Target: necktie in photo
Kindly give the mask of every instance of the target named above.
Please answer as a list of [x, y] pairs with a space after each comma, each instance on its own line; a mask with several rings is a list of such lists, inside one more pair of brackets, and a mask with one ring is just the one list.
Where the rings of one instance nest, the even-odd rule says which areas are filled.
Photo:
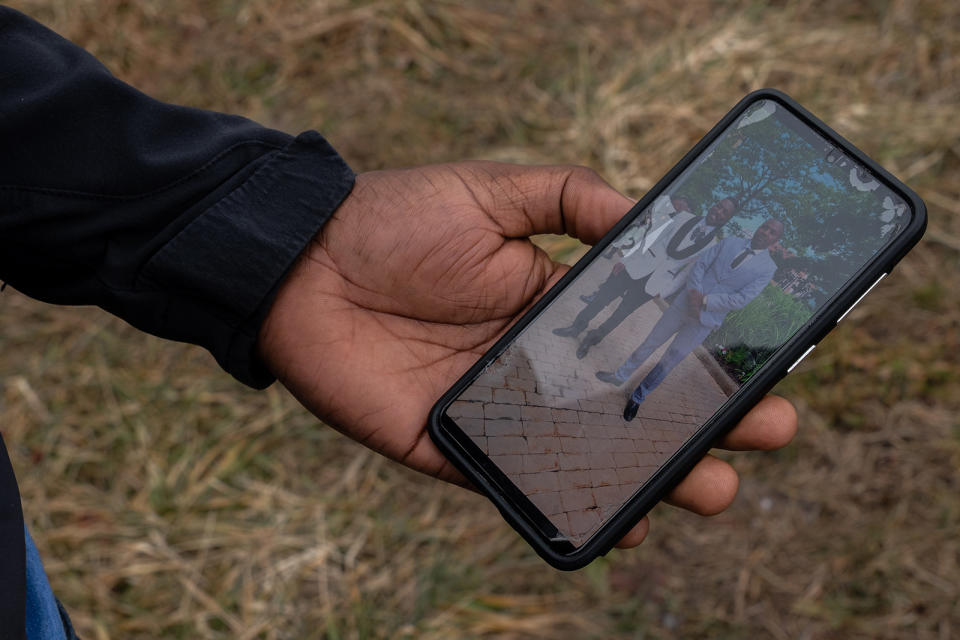
[[747, 248], [737, 256], [735, 257], [730, 266], [731, 269], [736, 269], [747, 257], [756, 254], [752, 249]]

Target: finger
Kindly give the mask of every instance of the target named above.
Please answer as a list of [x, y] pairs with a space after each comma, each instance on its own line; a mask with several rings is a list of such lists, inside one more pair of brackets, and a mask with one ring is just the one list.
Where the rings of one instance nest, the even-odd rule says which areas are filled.
[[475, 193], [485, 193], [489, 201], [486, 208], [508, 237], [522, 237], [543, 233], [568, 234], [588, 244], [594, 244], [634, 205], [634, 201], [619, 193], [590, 168], [570, 165], [548, 166], [528, 166], [499, 163], [475, 162], [456, 166]]
[[797, 432], [798, 422], [796, 410], [788, 400], [779, 396], [769, 395], [762, 400], [718, 443], [720, 447], [731, 450], [772, 450], [788, 445]]
[[649, 522], [649, 518], [645, 516], [614, 546], [625, 549], [635, 547], [642, 543], [648, 534], [650, 526]]
[[731, 465], [708, 454], [694, 468], [673, 490], [667, 497], [666, 502], [701, 515], [714, 515], [726, 509], [734, 500], [739, 484], [739, 477]]

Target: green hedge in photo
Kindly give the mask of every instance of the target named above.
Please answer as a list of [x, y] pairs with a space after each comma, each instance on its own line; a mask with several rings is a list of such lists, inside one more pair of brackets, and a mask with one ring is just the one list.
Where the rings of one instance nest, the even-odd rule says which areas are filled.
[[797, 300], [772, 283], [768, 285], [758, 296], [743, 308], [729, 313], [721, 326], [712, 332], [705, 342], [708, 349], [735, 380], [742, 383], [751, 377], [774, 351], [790, 337], [812, 314], [812, 310], [806, 303]]

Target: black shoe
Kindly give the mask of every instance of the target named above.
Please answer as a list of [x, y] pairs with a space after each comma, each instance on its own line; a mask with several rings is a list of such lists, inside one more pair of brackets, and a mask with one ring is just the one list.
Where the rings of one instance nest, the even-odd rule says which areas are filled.
[[586, 295], [581, 295], [579, 296], [580, 300], [587, 304], [588, 304], [592, 303], [595, 299], [597, 294], [595, 292], [594, 294]]
[[632, 396], [627, 402], [623, 412], [623, 416], [624, 420], [628, 422], [633, 420], [636, 416], [638, 411], [639, 403], [633, 400]]
[[555, 335], [563, 337], [573, 337], [579, 334], [582, 330], [572, 325], [568, 327], [562, 327], [554, 329], [552, 332]]
[[583, 359], [591, 347], [601, 342], [605, 334], [598, 333], [598, 330], [593, 330], [586, 335], [582, 341], [576, 353], [577, 359]]
[[615, 386], [619, 386], [624, 383], [617, 377], [615, 373], [604, 371], [599, 371], [595, 373], [595, 377], [599, 380]]

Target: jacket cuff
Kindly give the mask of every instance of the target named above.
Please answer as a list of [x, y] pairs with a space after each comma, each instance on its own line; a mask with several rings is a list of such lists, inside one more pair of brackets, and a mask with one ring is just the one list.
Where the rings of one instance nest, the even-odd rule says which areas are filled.
[[174, 294], [164, 318], [167, 335], [191, 335], [197, 327], [179, 326], [189, 314], [177, 314], [177, 306], [201, 306], [216, 319], [215, 325], [189, 341], [198, 342], [210, 350], [220, 365], [240, 381], [255, 388], [264, 388], [276, 380], [257, 356], [257, 334], [280, 284], [300, 254], [350, 192], [356, 176], [334, 149], [317, 133], [308, 130], [283, 149], [275, 152], [246, 180], [191, 221], [150, 259], [139, 276], [142, 282]]
[[710, 312], [714, 311], [711, 303], [712, 299], [712, 294], [708, 294], [703, 296], [701, 306], [701, 312]]

